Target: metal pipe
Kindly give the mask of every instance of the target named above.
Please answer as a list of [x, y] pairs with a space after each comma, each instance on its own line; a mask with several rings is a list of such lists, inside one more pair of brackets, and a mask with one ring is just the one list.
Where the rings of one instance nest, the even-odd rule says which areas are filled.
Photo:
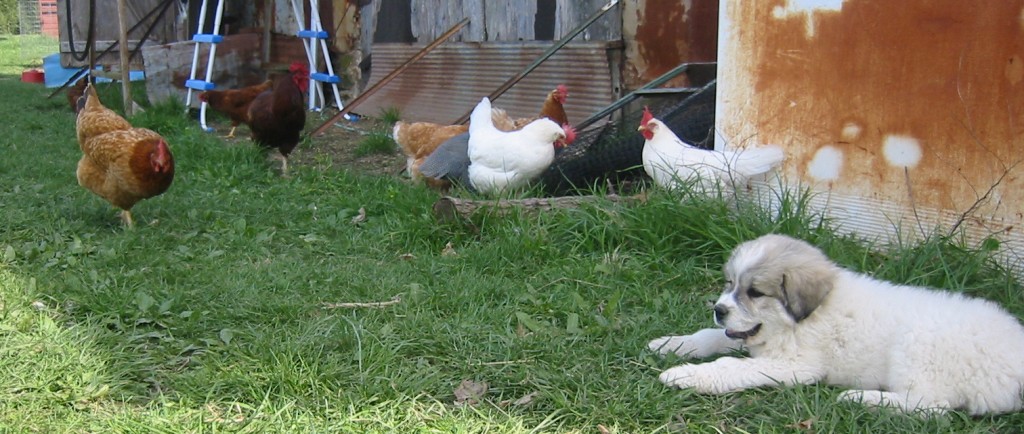
[[[618, 0], [612, 0], [592, 15], [585, 21], [550, 47], [528, 66], [522, 71], [505, 82], [488, 96], [492, 102], [521, 80], [556, 52], [567, 44], [576, 36], [581, 33], [588, 27], [610, 10], [618, 3]], [[472, 112], [472, 108], [453, 123], [456, 124], [463, 124], [468, 120]]]
[[329, 119], [311, 133], [310, 136], [314, 136], [320, 134], [337, 120], [347, 114], [355, 107], [387, 84], [400, 74], [411, 65], [421, 59], [434, 49], [439, 46], [469, 23], [469, 18], [464, 18], [443, 34], [422, 49], [412, 57], [387, 75], [352, 101], [343, 109]]
[[685, 71], [689, 65], [688, 63], [683, 63], [653, 80], [641, 87], [629, 93], [605, 108], [589, 117], [576, 125], [577, 130], [582, 130], [600, 119], [610, 114], [614, 111], [624, 106], [638, 97], [637, 92], [643, 90], [654, 88], [662, 85]]

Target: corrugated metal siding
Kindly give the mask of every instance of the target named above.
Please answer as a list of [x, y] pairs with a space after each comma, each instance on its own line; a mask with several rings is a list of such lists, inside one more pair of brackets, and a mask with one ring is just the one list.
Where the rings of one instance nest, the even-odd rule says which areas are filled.
[[974, 239], [995, 233], [1019, 254], [1024, 254], [1024, 167], [1021, 151], [1024, 142], [1024, 0], [988, 2], [967, 8], [958, 0], [908, 0], [895, 4], [888, 0], [835, 0], [750, 2], [742, 0], [727, 0], [722, 2], [717, 127], [720, 136], [734, 146], [778, 142], [788, 153], [784, 171], [789, 183], [810, 186], [828, 197], [832, 214], [844, 216], [843, 224], [861, 233], [884, 233], [901, 226], [907, 236], [936, 227], [949, 228], [961, 220]]
[[[481, 98], [489, 94], [536, 59], [550, 45], [546, 43], [452, 43], [441, 46], [416, 63], [354, 110], [369, 115], [376, 115], [384, 108], [397, 107], [406, 120], [451, 123], [473, 108]], [[494, 102], [515, 117], [536, 116], [548, 92], [560, 83], [569, 88], [569, 99], [564, 107], [571, 122], [578, 122], [614, 100], [616, 91], [613, 87], [609, 53], [621, 50], [618, 43], [571, 43], [555, 54]], [[371, 86], [419, 51], [422, 45], [398, 44], [374, 44]]]

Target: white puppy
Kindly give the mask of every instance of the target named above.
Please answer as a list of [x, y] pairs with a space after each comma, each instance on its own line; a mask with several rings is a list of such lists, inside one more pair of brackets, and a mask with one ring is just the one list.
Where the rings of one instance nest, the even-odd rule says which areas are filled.
[[737, 246], [724, 269], [726, 287], [714, 307], [715, 322], [724, 328], [702, 330], [691, 335], [663, 337], [649, 342], [649, 348], [662, 354], [673, 352], [681, 356], [700, 358], [746, 348], [750, 358], [722, 357], [708, 363], [679, 365], [663, 372], [659, 379], [666, 385], [717, 394], [762, 386], [825, 383], [855, 388], [841, 393], [840, 399], [899, 408], [904, 411], [962, 409], [973, 415], [1021, 410], [1024, 387], [1024, 328], [1017, 319], [992, 302], [924, 288], [891, 284], [838, 267], [816, 248], [803, 241], [780, 235], [767, 235]]

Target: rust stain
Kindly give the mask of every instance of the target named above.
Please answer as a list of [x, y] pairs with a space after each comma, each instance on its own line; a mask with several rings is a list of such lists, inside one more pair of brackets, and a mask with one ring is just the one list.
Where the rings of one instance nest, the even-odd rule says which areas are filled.
[[[988, 4], [983, 8], [967, 8], [958, 0], [917, 0], [901, 2], [898, 8], [887, 0], [846, 0], [840, 11], [814, 14], [815, 32], [809, 37], [805, 19], [773, 19], [771, 10], [785, 5], [785, 0], [768, 0], [755, 5], [739, 0], [730, 2], [730, 16], [737, 44], [732, 47], [736, 70], [730, 72], [742, 88], [746, 79], [753, 86], [737, 95], [750, 98], [752, 108], [738, 108], [756, 133], [758, 142], [784, 143], [796, 172], [806, 176], [806, 167], [820, 146], [830, 144], [845, 152], [847, 168], [834, 185], [847, 193], [866, 195], [879, 191], [885, 198], [903, 200], [907, 189], [903, 168], [890, 165], [882, 156], [882, 144], [886, 136], [901, 135], [918, 139], [924, 152], [919, 165], [909, 169], [916, 205], [942, 209], [961, 209], [973, 203], [1009, 166], [1023, 158], [1018, 150], [1024, 140], [1024, 88], [1018, 84], [1024, 79], [1024, 28], [1020, 21], [1024, 0], [1009, 0]], [[1024, 203], [1024, 188], [1007, 189], [1003, 199], [1015, 204]], [[1003, 71], [993, 74], [992, 65], [1003, 65]]]
[[1024, 59], [1022, 59], [1020, 55], [1013, 54], [1008, 60], [1005, 70], [1005, 76], [1011, 85], [1015, 85], [1021, 81], [1022, 77], [1024, 77]]
[[[631, 87], [647, 82], [685, 62], [712, 62], [717, 60], [718, 0], [692, 0], [683, 2], [668, 0], [648, 0], [639, 3], [636, 12], [636, 32], [634, 41], [636, 57], [629, 61]], [[680, 76], [665, 85], [669, 87], [691, 85], [685, 76]]]

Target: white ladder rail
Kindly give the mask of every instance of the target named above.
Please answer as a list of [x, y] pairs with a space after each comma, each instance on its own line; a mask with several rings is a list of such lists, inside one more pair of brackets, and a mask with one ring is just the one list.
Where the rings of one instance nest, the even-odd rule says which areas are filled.
[[[318, 111], [322, 109], [317, 107], [318, 99], [326, 108], [327, 102], [322, 87], [319, 83], [329, 83], [332, 87], [335, 102], [339, 110], [343, 109], [338, 86], [340, 79], [335, 73], [330, 58], [327, 43], [328, 33], [324, 30], [319, 13], [318, 0], [310, 0], [310, 29], [304, 29], [304, 16], [296, 0], [291, 0], [292, 6], [300, 29], [297, 35], [304, 39], [303, 43], [307, 56], [311, 73], [308, 100], [308, 108], [312, 111]], [[317, 68], [318, 58], [317, 41], [324, 58], [328, 73], [319, 73]], [[346, 119], [351, 120], [355, 118], [354, 116], [346, 115]], [[315, 86], [313, 82], [318, 82]]]
[[[195, 44], [192, 64], [189, 78], [186, 82], [187, 93], [185, 105], [187, 110], [191, 103], [193, 90], [204, 91], [215, 89], [216, 85], [211, 82], [215, 57], [217, 49], [217, 44], [223, 41], [223, 36], [218, 34], [220, 27], [224, 9], [224, 0], [218, 0], [213, 29], [212, 33], [208, 34], [202, 33], [206, 23], [208, 0], [203, 0], [201, 5], [197, 31], [192, 37]], [[196, 80], [197, 67], [202, 43], [211, 43], [207, 62], [204, 80]], [[200, 105], [200, 123], [203, 130], [209, 132], [214, 130], [207, 125], [206, 116], [208, 105], [204, 100]]]

